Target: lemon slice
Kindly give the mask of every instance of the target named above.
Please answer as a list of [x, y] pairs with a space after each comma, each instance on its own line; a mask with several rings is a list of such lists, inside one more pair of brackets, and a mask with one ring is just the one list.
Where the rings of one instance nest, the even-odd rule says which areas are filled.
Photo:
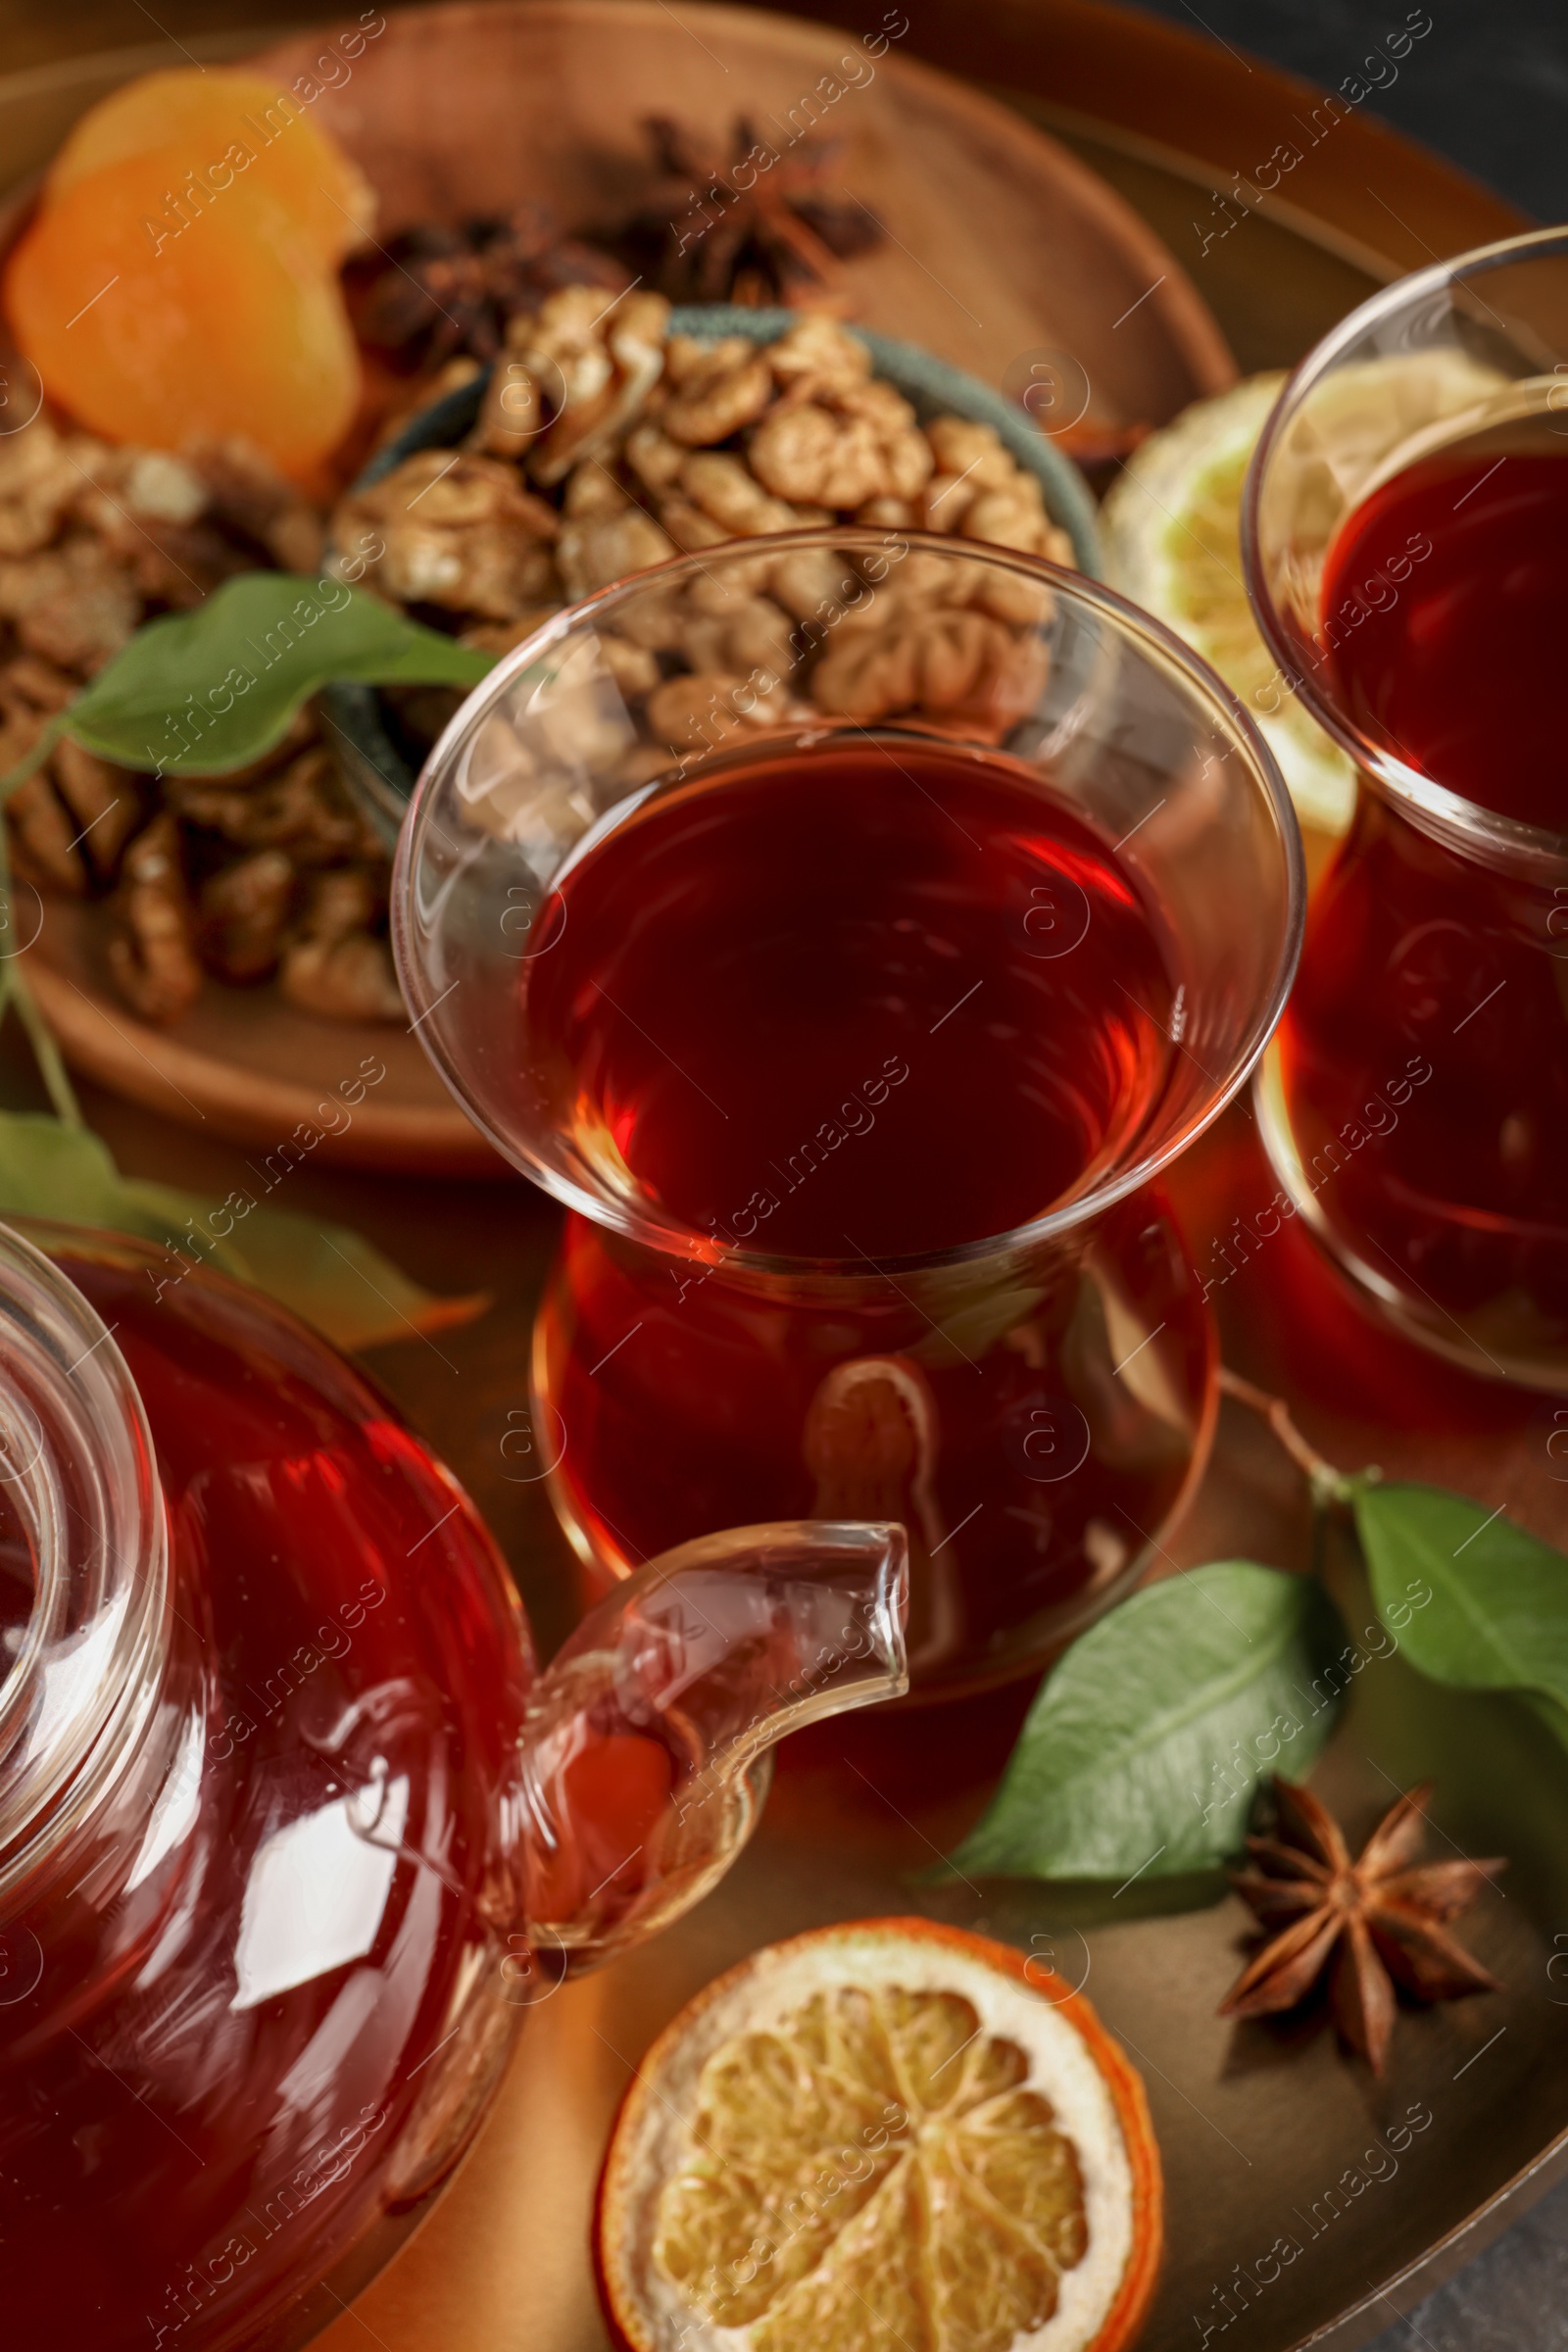
[[[1540, 406], [1540, 391], [1550, 388], [1552, 378], [1514, 379], [1461, 348], [1441, 345], [1384, 354], [1342, 364], [1314, 384], [1295, 414], [1274, 462], [1281, 474], [1303, 469], [1328, 493], [1315, 520], [1326, 538], [1344, 513], [1366, 497], [1375, 485], [1449, 440]], [[1311, 502], [1301, 498], [1298, 480], [1296, 495], [1308, 520]]]
[[1250, 377], [1229, 391], [1193, 406], [1137, 450], [1108, 495], [1101, 515], [1107, 580], [1171, 627], [1210, 662], [1247, 707], [1281, 766], [1302, 823], [1334, 835], [1345, 831], [1353, 803], [1356, 771], [1348, 758], [1287, 692], [1275, 712], [1258, 709], [1260, 694], [1272, 702], [1279, 689], [1275, 661], [1257, 630], [1245, 585], [1240, 539], [1241, 501], [1248, 465], [1286, 377], [1275, 371]]
[[878, 2342], [925, 2352], [1111, 2352], [1130, 2341], [1148, 2309], [1159, 2258], [1160, 2178], [1141, 2082], [1086, 2003], [1039, 1963], [1010, 1947], [907, 1919], [822, 1930], [762, 1951], [705, 1990], [669, 2027], [639, 2069], [614, 2130], [601, 2186], [598, 2266], [612, 2330], [628, 2352], [858, 2352]]
[[[1333, 837], [1345, 831], [1353, 804], [1356, 771], [1351, 760], [1287, 689], [1255, 624], [1245, 584], [1240, 539], [1242, 496], [1252, 452], [1286, 379], [1279, 371], [1254, 375], [1215, 398], [1195, 404], [1137, 450], [1107, 497], [1101, 517], [1107, 579], [1175, 630], [1206, 659], [1245, 703], [1282, 768], [1302, 825]], [[1436, 345], [1346, 363], [1319, 380], [1298, 411], [1275, 460], [1276, 469], [1296, 472], [1298, 507], [1313, 514], [1325, 543], [1339, 518], [1384, 478], [1457, 433], [1540, 403], [1540, 386], [1514, 381], [1462, 348]]]

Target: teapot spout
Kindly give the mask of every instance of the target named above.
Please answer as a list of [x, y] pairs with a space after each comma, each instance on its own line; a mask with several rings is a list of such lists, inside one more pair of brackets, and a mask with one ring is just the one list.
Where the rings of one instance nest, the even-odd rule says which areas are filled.
[[775, 1741], [811, 1721], [906, 1690], [907, 1550], [904, 1528], [890, 1524], [799, 1521], [767, 1524], [708, 1536], [661, 1555], [585, 1619], [533, 1689], [523, 1728], [520, 1780], [528, 1938], [544, 1972], [577, 1972], [663, 1928], [708, 1892], [750, 1838], [767, 1789]]

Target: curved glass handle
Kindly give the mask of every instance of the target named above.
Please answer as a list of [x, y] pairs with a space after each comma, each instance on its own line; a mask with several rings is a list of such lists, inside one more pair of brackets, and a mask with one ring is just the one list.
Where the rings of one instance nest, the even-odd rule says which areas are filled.
[[528, 1936], [544, 1967], [586, 1968], [665, 1926], [708, 1892], [754, 1830], [770, 1775], [770, 1747], [784, 1735], [819, 1718], [906, 1690], [907, 1566], [905, 1531], [900, 1525], [799, 1521], [725, 1531], [660, 1555], [584, 1620], [532, 1690], [522, 1738], [521, 1789]]

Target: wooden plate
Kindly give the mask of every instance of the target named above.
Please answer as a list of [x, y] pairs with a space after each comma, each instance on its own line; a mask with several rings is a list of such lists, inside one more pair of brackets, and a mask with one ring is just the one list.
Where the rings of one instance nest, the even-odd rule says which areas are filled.
[[[781, 151], [808, 126], [843, 142], [835, 170], [888, 225], [889, 243], [847, 268], [856, 322], [922, 346], [995, 385], [1020, 358], [1047, 348], [1075, 355], [1100, 411], [1113, 420], [1163, 420], [1192, 399], [1234, 379], [1234, 362], [1206, 307], [1169, 251], [1095, 174], [1006, 108], [905, 54], [896, 39], [874, 58], [845, 32], [758, 10], [647, 0], [479, 0], [479, 4], [405, 8], [357, 61], [352, 79], [319, 100], [320, 118], [377, 186], [382, 236], [422, 218], [503, 211], [523, 198], [545, 201], [564, 223], [615, 217], [647, 181], [648, 146], [639, 124], [652, 114], [672, 115], [722, 153], [741, 115]], [[308, 72], [321, 45], [308, 34], [265, 51], [261, 63], [290, 81]]]
[[[46, 1020], [74, 1068], [175, 1122], [266, 1149], [282, 1143], [304, 1124], [314, 1126], [323, 1154], [353, 1165], [433, 1175], [498, 1175], [502, 1162], [449, 1094], [411, 1029], [387, 1024], [327, 1022], [297, 1011], [271, 986], [247, 991], [209, 980], [191, 1012], [165, 1030], [138, 1020], [114, 989], [103, 960], [103, 914], [94, 907], [49, 898], [38, 936], [22, 965]], [[317, 1106], [364, 1075], [368, 1089], [347, 1127], [317, 1123]]]
[[[347, 82], [321, 96], [320, 117], [377, 187], [383, 236], [420, 219], [502, 211], [527, 198], [547, 201], [566, 224], [614, 217], [646, 172], [641, 119], [671, 112], [722, 146], [738, 114], [750, 115], [781, 142], [809, 122], [843, 136], [843, 179], [888, 222], [889, 245], [849, 269], [857, 318], [998, 384], [1034, 355], [1071, 351], [1085, 368], [1082, 390], [1104, 419], [1163, 418], [1235, 375], [1228, 348], [1203, 303], [1158, 239], [1091, 171], [1003, 107], [890, 48], [876, 59], [835, 30], [739, 9], [682, 5], [678, 16], [657, 0], [496, 0], [498, 4], [404, 9], [365, 49]], [[309, 1118], [321, 1093], [368, 1054], [384, 1060], [387, 1075], [347, 1131], [321, 1149], [353, 1163], [411, 1171], [494, 1173], [495, 1156], [442, 1089], [414, 1035], [392, 1028], [350, 1030], [296, 1014], [270, 987], [239, 992], [210, 980], [194, 1011], [165, 1031], [138, 1022], [106, 982], [92, 913], [52, 904], [26, 970], [69, 1059], [101, 1082], [177, 1120], [249, 1142], [270, 1142]], [[266, 51], [261, 62], [289, 83], [310, 71], [322, 43], [307, 33]], [[104, 92], [104, 60], [82, 64], [84, 103]]]

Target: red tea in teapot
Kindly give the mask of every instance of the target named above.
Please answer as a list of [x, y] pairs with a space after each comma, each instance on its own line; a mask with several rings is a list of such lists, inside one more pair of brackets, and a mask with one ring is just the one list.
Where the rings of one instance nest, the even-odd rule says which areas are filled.
[[[477, 2114], [514, 2022], [500, 1975], [516, 1910], [503, 1817], [530, 1668], [502, 1567], [469, 1503], [364, 1381], [309, 1334], [235, 1291], [88, 1247], [63, 1262], [105, 1319], [138, 1385], [157, 1448], [172, 1551], [168, 1656], [143, 1740], [157, 1768], [76, 1842], [68, 1868], [42, 1867], [6, 1908], [0, 2001], [0, 2299], [12, 2342], [76, 2352], [296, 2342], [338, 2308], [324, 2293], [296, 2310], [299, 2288], [335, 2269], [342, 2293], [384, 2258], [396, 2227], [450, 2167]], [[12, 1591], [26, 1563], [13, 1544]]]
[[749, 1837], [767, 1782], [765, 1747], [791, 1728], [904, 1688], [905, 1538], [890, 1525], [727, 1532], [662, 1560], [579, 1628], [539, 1677], [495, 1548], [462, 1491], [355, 1369], [264, 1299], [130, 1242], [40, 1228], [73, 1284], [23, 1236], [0, 1236], [0, 2279], [10, 2342], [82, 2352], [289, 2352], [339, 2313], [449, 2175], [483, 2112], [520, 2014], [577, 1969], [652, 1935], [705, 1893]]

